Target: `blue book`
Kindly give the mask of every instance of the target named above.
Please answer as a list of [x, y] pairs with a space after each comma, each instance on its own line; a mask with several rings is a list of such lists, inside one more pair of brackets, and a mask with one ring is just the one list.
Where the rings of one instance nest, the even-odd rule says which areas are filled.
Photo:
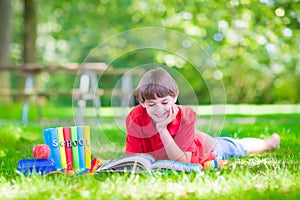
[[85, 157], [84, 140], [84, 131], [83, 126], [77, 126], [78, 140], [78, 146], [79, 162], [79, 168], [82, 169], [86, 168], [85, 163]]
[[32, 159], [23, 159], [18, 161], [18, 166], [17, 170], [25, 175], [38, 174], [44, 175], [52, 172], [56, 172], [56, 169], [54, 161], [51, 159], [44, 159], [40, 160]]
[[50, 157], [54, 162], [57, 169], [61, 169], [62, 168], [60, 156], [59, 142], [58, 133], [58, 129], [56, 128], [46, 128], [48, 129], [44, 129], [43, 132], [44, 143], [48, 145], [50, 149]]

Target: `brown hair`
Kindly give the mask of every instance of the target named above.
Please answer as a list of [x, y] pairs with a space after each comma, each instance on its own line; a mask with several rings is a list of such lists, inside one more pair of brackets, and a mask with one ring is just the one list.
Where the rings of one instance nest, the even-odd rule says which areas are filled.
[[136, 90], [135, 89], [135, 94], [138, 101], [142, 103], [146, 100], [154, 99], [158, 97], [159, 98], [161, 98], [169, 95], [173, 97], [174, 97], [178, 96], [179, 92], [179, 90], [178, 86], [176, 82], [169, 73], [159, 66], [158, 68], [153, 69], [144, 74], [140, 81]]

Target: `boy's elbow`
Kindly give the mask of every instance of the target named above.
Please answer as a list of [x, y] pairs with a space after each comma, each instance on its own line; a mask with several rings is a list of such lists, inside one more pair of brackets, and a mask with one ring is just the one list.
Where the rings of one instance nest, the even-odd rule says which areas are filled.
[[191, 152], [184, 152], [184, 153], [181, 157], [177, 159], [177, 161], [182, 162], [190, 163], [191, 159]]

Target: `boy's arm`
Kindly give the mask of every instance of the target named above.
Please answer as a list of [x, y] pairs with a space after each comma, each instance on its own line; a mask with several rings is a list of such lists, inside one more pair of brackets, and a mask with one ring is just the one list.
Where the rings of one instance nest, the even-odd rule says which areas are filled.
[[137, 130], [134, 125], [135, 125], [131, 119], [129, 114], [126, 119], [126, 129], [127, 133], [126, 138], [126, 152], [125, 150], [126, 155], [134, 153], [143, 153], [143, 147], [142, 143], [141, 138], [134, 136], [139, 136], [139, 134]]
[[136, 153], [143, 153], [142, 143], [141, 143], [140, 139], [130, 135], [127, 135], [126, 138], [126, 155]]
[[161, 139], [164, 145], [164, 147], [169, 159], [171, 160], [175, 160], [177, 161], [190, 163], [192, 153], [190, 152], [183, 152], [178, 146], [175, 142], [174, 140], [167, 129], [165, 128], [159, 132]]
[[177, 106], [175, 104], [170, 110], [170, 112], [168, 118], [163, 121], [159, 122], [156, 123], [156, 128], [159, 134], [163, 144], [168, 157], [171, 160], [177, 160], [175, 161], [185, 162], [189, 163], [191, 161], [191, 157], [192, 153], [190, 152], [185, 152], [180, 149], [172, 137], [167, 128], [167, 126], [170, 122], [174, 120], [179, 110]]

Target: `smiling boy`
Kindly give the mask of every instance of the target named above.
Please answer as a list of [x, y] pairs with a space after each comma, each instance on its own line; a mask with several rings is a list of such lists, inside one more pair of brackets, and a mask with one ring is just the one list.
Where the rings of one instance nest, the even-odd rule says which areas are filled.
[[196, 112], [191, 108], [184, 106], [176, 105], [177, 98], [179, 94], [178, 85], [168, 72], [161, 68], [156, 68], [144, 74], [137, 87], [135, 93], [136, 97], [140, 104], [131, 110], [126, 119], [126, 127], [127, 131], [126, 142], [126, 154], [139, 153], [149, 153], [158, 160], [167, 159], [190, 163], [198, 163], [202, 164], [206, 161], [218, 158], [226, 158], [234, 156], [242, 156], [249, 153], [262, 152], [274, 148], [279, 148], [280, 138], [277, 134], [273, 134], [270, 138], [264, 140], [255, 138], [250, 138], [236, 139], [225, 137], [213, 138], [199, 130], [195, 130], [195, 124], [197, 117]]

